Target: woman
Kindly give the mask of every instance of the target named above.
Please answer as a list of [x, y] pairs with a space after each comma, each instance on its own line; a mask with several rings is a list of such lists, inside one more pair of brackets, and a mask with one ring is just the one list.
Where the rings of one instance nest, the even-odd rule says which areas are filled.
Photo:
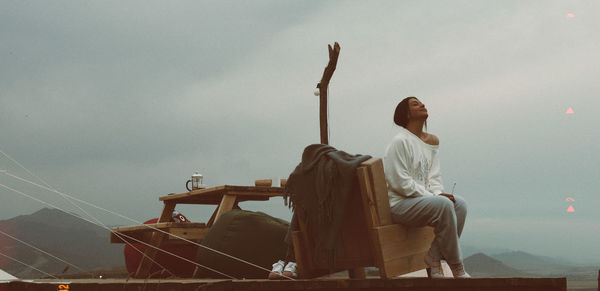
[[444, 278], [441, 267], [441, 259], [445, 259], [449, 265], [455, 278], [470, 278], [469, 274], [464, 271], [458, 239], [462, 233], [467, 211], [466, 201], [461, 196], [444, 193], [440, 171], [438, 152], [439, 141], [436, 136], [422, 131], [428, 117], [427, 108], [415, 97], [407, 97], [397, 105], [394, 115], [394, 122], [400, 126], [400, 132], [393, 139], [387, 148], [383, 161], [393, 222], [412, 227], [432, 226], [435, 230], [435, 238], [424, 260], [427, 266], [427, 273], [430, 278]]

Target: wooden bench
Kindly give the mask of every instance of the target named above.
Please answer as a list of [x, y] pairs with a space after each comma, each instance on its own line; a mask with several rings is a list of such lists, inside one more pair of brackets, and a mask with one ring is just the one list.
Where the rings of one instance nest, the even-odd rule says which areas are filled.
[[[393, 223], [392, 219], [382, 161], [380, 158], [371, 158], [360, 165], [357, 170], [357, 177], [360, 188], [354, 190], [349, 199], [342, 228], [339, 234], [336, 259], [333, 272], [348, 270], [350, 278], [365, 278], [365, 267], [378, 267], [381, 278], [389, 278], [427, 268], [423, 260], [434, 238], [433, 227], [408, 228], [402, 225]], [[325, 260], [324, 256], [313, 256], [315, 239], [308, 239], [310, 231], [304, 219], [298, 216], [298, 230], [292, 232], [294, 246], [299, 276], [303, 278], [313, 278], [331, 273]]]

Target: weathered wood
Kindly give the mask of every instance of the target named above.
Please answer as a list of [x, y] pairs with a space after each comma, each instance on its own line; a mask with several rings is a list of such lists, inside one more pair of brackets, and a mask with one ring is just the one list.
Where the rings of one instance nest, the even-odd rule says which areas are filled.
[[367, 227], [372, 228], [380, 225], [378, 215], [377, 217], [376, 205], [375, 201], [369, 173], [367, 167], [359, 167], [357, 170], [358, 174], [357, 175], [359, 183], [361, 190], [361, 196], [363, 204], [364, 212], [368, 214], [366, 217]]
[[389, 225], [393, 223], [392, 220], [387, 188], [382, 160], [376, 158], [368, 168], [371, 182], [372, 180], [373, 193], [376, 206], [377, 214], [379, 221], [379, 225]]
[[207, 221], [207, 225], [209, 228], [212, 227], [215, 221], [217, 213], [219, 209], [219, 206], [217, 206], [213, 212], [213, 213], [210, 218], [208, 222]]
[[[358, 279], [336, 278], [313, 280], [249, 280], [183, 279], [70, 279], [63, 282], [69, 285], [69, 290], [86, 290], [91, 291], [120, 290], [125, 291], [136, 290], [151, 290], [164, 291], [168, 290], [197, 291], [256, 291], [260, 290], [269, 291], [309, 290], [318, 291], [322, 290], [373, 291], [389, 291], [393, 290], [410, 291], [498, 291], [567, 291], [567, 278], [487, 278], [455, 279], [401, 278], [388, 280], [376, 279]], [[58, 282], [54, 279], [44, 279], [32, 281], [14, 281], [0, 284], [0, 289], [14, 290], [53, 291], [58, 290]]]
[[327, 92], [330, 80], [336, 68], [340, 50], [339, 44], [336, 41], [333, 48], [328, 44], [329, 60], [328, 64], [324, 70], [323, 75], [321, 81], [317, 84], [317, 88], [319, 88], [320, 104], [320, 130], [321, 144], [328, 144], [328, 136], [327, 113]]
[[434, 238], [433, 228], [429, 227], [423, 228], [407, 228], [406, 227], [396, 224], [374, 228], [372, 231], [375, 255], [378, 259], [378, 264], [382, 278], [389, 278], [423, 269], [426, 267], [423, 259], [429, 248]]
[[[156, 231], [150, 227], [156, 228], [182, 237], [187, 239], [200, 241], [205, 231], [202, 230], [207, 228], [206, 223], [181, 223], [168, 222], [164, 223], [147, 224], [136, 226], [130, 226], [113, 228], [111, 232], [110, 241], [112, 243], [125, 243], [126, 240], [129, 243], [138, 243], [134, 239], [130, 239], [124, 236], [119, 237], [118, 234], [123, 234], [136, 239], [146, 242], [148, 242], [151, 236], [151, 233]], [[169, 236], [169, 240], [178, 238]]]
[[238, 198], [234, 195], [223, 195], [223, 197], [218, 209], [215, 219], [215, 221], [217, 221], [221, 215], [231, 210], [236, 202], [236, 198]]
[[434, 238], [433, 228], [431, 227], [407, 228], [398, 224], [393, 224], [374, 228], [372, 233], [376, 236], [375, 239], [382, 245], [381, 254], [383, 258], [389, 258], [401, 256], [405, 256], [423, 251], [427, 251]]
[[201, 228], [175, 228], [169, 229], [169, 234], [173, 234], [168, 237], [168, 241], [175, 240], [180, 240], [178, 237], [198, 242], [200, 242], [209, 230], [209, 228], [207, 227], [203, 227]]
[[159, 197], [159, 201], [173, 201], [179, 204], [219, 204], [223, 195], [238, 195], [238, 201], [258, 200], [259, 201], [267, 200], [272, 197], [283, 196], [283, 187], [232, 186], [231, 185], [224, 185], [187, 192]]

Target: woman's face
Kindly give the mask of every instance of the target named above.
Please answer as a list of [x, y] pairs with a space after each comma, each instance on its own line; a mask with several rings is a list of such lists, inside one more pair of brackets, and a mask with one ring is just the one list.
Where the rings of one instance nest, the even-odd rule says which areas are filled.
[[427, 119], [428, 115], [427, 108], [426, 110], [425, 105], [415, 98], [411, 98], [408, 103], [409, 115], [409, 120], [414, 119]]

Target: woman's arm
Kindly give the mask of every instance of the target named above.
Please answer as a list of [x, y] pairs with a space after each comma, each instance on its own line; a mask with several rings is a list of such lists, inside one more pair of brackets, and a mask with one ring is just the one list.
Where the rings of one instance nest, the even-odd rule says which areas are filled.
[[[451, 200], [454, 204], [456, 201], [453, 194], [442, 193], [444, 192], [444, 190], [441, 176], [441, 172], [439, 158], [439, 150], [436, 149], [432, 155], [432, 167], [430, 171], [429, 179], [430, 187], [430, 191], [436, 195], [444, 196]], [[433, 139], [432, 145], [439, 145], [439, 140], [436, 136], [432, 135]]]
[[444, 192], [443, 182], [442, 181], [440, 165], [439, 156], [438, 150], [437, 149], [432, 152], [432, 164], [431, 168], [429, 172], [429, 182], [430, 186], [429, 188], [431, 192], [437, 195]]

